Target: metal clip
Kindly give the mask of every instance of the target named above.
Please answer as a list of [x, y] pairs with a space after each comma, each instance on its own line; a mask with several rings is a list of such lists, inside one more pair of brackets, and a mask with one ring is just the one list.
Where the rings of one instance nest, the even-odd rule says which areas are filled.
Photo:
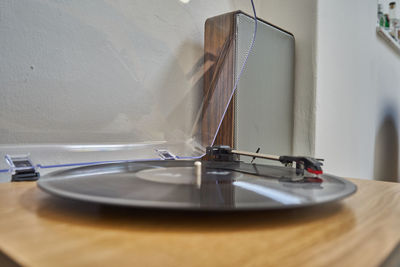
[[156, 150], [158, 154], [162, 160], [175, 160], [176, 158], [176, 156], [171, 153], [167, 150], [163, 149], [158, 149]]
[[13, 182], [26, 181], [34, 181], [38, 180], [40, 176], [40, 172], [37, 172], [36, 168], [32, 162], [29, 157], [29, 155], [22, 155], [14, 156], [6, 155], [5, 158], [6, 161], [10, 167], [11, 177], [12, 177], [11, 181]]

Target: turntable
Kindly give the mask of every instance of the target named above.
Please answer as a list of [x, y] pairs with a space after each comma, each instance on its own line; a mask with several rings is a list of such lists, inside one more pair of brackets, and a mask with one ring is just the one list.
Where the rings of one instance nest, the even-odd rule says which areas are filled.
[[[253, 47], [264, 45], [257, 42], [256, 34], [267, 34], [275, 43], [266, 49], [285, 47], [293, 48], [293, 36], [284, 30], [240, 12], [234, 12], [210, 19], [206, 25], [206, 54], [198, 60], [204, 71], [197, 64], [188, 72], [183, 69], [187, 62], [169, 62], [168, 54], [181, 45], [182, 35], [168, 24], [140, 32], [140, 27], [145, 27], [144, 21], [137, 21], [141, 41], [133, 40], [131, 49], [140, 63], [132, 87], [118, 89], [106, 95], [98, 94], [79, 94], [71, 103], [77, 110], [84, 111], [90, 110], [89, 123], [84, 112], [65, 119], [63, 110], [50, 106], [44, 113], [55, 115], [47, 118], [50, 125], [57, 125], [48, 132], [32, 130], [32, 140], [39, 140], [36, 145], [2, 146], [1, 150], [9, 167], [3, 166], [2, 172], [11, 173], [13, 181], [37, 180], [38, 187], [54, 196], [93, 203], [141, 208], [206, 211], [266, 210], [313, 206], [339, 200], [352, 194], [357, 190], [354, 184], [341, 178], [322, 173], [322, 160], [309, 157], [278, 156], [234, 150], [234, 107], [238, 90], [251, 90], [255, 88], [239, 86], [241, 77], [246, 77], [246, 70], [252, 70], [258, 56]], [[245, 157], [258, 162], [262, 159], [279, 162], [280, 166], [242, 161]], [[171, 71], [162, 84], [154, 83], [154, 77], [166, 71]], [[166, 34], [176, 36], [168, 43], [159, 43]], [[293, 107], [281, 105], [282, 113], [289, 114]], [[22, 129], [40, 129], [26, 121]], [[190, 31], [196, 27], [189, 23], [183, 31]], [[243, 29], [249, 29], [249, 24], [254, 31], [242, 34]], [[124, 62], [121, 53], [117, 53], [117, 59]], [[268, 121], [259, 123], [276, 127]], [[113, 102], [119, 104], [111, 106], [112, 98], [118, 98]], [[126, 141], [117, 144], [108, 141]], [[144, 42], [148, 45], [149, 49], [144, 49]], [[82, 102], [80, 98], [91, 98]], [[286, 124], [291, 125], [291, 121], [287, 119]], [[56, 139], [56, 145], [49, 143]], [[164, 64], [154, 64], [155, 60]], [[267, 141], [274, 143], [279, 139]], [[154, 50], [159, 52], [155, 57]], [[288, 133], [281, 131], [282, 136]], [[192, 41], [198, 41], [195, 36]], [[291, 86], [290, 82], [284, 86]]]
[[[355, 192], [356, 188], [354, 184], [343, 179], [329, 175], [321, 175], [322, 171], [320, 162], [311, 158], [303, 157], [289, 157], [281, 156], [278, 160], [288, 165], [295, 163], [296, 167], [282, 167], [259, 164], [250, 164], [233, 159], [239, 154], [243, 155], [247, 153], [230, 149], [229, 147], [218, 146], [207, 148], [208, 155], [215, 158], [208, 161], [174, 160], [131, 162], [108, 164], [103, 164], [77, 168], [53, 173], [39, 180], [38, 187], [49, 193], [66, 198], [103, 204], [145, 208], [198, 210], [219, 211], [271, 209], [276, 209], [311, 206], [339, 200]], [[251, 154], [247, 156], [258, 157], [270, 157], [267, 155]]]

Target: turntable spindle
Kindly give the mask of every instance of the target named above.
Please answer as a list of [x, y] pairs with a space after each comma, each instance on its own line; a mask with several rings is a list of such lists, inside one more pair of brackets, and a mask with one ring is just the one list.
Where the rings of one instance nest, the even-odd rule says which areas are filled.
[[202, 163], [199, 161], [195, 161], [194, 164], [195, 168], [196, 182], [197, 187], [200, 188], [201, 186], [202, 167]]

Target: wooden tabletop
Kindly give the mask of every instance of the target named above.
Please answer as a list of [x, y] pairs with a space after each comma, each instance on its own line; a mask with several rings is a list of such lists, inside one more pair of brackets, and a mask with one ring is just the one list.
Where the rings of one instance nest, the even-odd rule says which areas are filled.
[[400, 240], [400, 184], [352, 179], [358, 185], [358, 193], [340, 202], [317, 207], [282, 211], [234, 213], [223, 214], [213, 213], [192, 213], [149, 211], [108, 207], [59, 199], [48, 195], [37, 188], [34, 182], [0, 184], [0, 250], [15, 262], [25, 266], [69, 266], [73, 265], [86, 266], [376, 266], [384, 262]]

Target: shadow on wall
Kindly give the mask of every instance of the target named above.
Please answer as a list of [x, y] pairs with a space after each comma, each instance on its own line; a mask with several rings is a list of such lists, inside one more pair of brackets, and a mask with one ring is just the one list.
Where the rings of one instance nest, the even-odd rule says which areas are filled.
[[375, 142], [374, 159], [374, 179], [384, 181], [399, 182], [399, 168], [398, 164], [399, 158], [399, 138], [396, 121], [396, 116], [392, 109], [391, 109], [386, 112], [383, 120], [379, 128], [376, 138]]

